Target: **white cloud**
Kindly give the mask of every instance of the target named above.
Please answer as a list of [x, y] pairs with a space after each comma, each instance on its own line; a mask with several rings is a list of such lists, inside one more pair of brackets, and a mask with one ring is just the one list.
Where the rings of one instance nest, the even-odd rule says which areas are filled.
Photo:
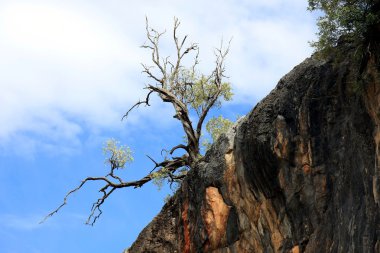
[[39, 228], [40, 227], [39, 222], [39, 217], [35, 215], [36, 216], [22, 216], [12, 215], [8, 214], [10, 215], [1, 215], [0, 218], [0, 226], [18, 230], [34, 230]]
[[5, 39], [5, 43], [14, 48], [28, 54], [34, 54], [46, 58], [52, 58], [55, 60], [65, 60], [73, 64], [72, 60], [75, 56], [75, 64], [90, 64], [91, 67], [91, 61], [108, 60], [126, 52], [124, 52], [125, 45], [122, 44], [122, 39], [112, 27], [102, 22], [85, 16], [81, 13], [74, 10], [45, 5], [31, 4], [24, 4], [12, 4], [5, 7], [2, 12], [2, 33]]
[[134, 48], [126, 38], [111, 29], [100, 20], [96, 20], [83, 13], [76, 13], [64, 8], [59, 9], [53, 6], [25, 4], [10, 4], [1, 9], [0, 22], [0, 52], [2, 56], [0, 60], [0, 85], [2, 92], [0, 96], [0, 119], [2, 123], [0, 127], [0, 141], [3, 146], [18, 141], [27, 150], [36, 150], [36, 146], [57, 145], [63, 140], [71, 146], [76, 145], [78, 136], [86, 125], [94, 128], [111, 127], [120, 121], [122, 104], [139, 95], [140, 91], [134, 87], [137, 85], [129, 80], [134, 76], [125, 76], [127, 68], [138, 65], [133, 61], [138, 61]]
[[[85, 132], [121, 128], [120, 119], [126, 108], [142, 96], [143, 79], [139, 63], [149, 61], [149, 55], [138, 47], [145, 41], [144, 25], [145, 14], [149, 17], [151, 24], [159, 29], [167, 29], [169, 42], [173, 16], [180, 17], [182, 24], [181, 33], [190, 35], [188, 40], [199, 42], [201, 49], [202, 70], [211, 70], [214, 59], [212, 51], [213, 47], [218, 46], [222, 37], [226, 40], [233, 36], [230, 55], [227, 60], [228, 75], [235, 88], [235, 103], [246, 102], [252, 103], [266, 94], [275, 84], [279, 78], [310, 53], [307, 43], [313, 36], [312, 18], [307, 16], [305, 9], [307, 4], [304, 0], [288, 1], [279, 0], [243, 1], [226, 0], [222, 1], [172, 1], [166, 0], [158, 1], [148, 0], [135, 2], [125, 1], [66, 1], [64, 5], [59, 1], [34, 0], [26, 2], [18, 1], [6, 1], [0, 4], [0, 105], [0, 145], [8, 148], [12, 141], [28, 150], [48, 149], [58, 145], [67, 151], [80, 146], [78, 137]], [[149, 110], [140, 110], [131, 116], [132, 128], [148, 118], [152, 121], [159, 120], [161, 125], [171, 124], [163, 120], [162, 114], [171, 114], [169, 106], [163, 107], [156, 103], [156, 107]], [[168, 48], [167, 40], [162, 47]]]
[[31, 231], [39, 229], [48, 226], [51, 228], [55, 228], [65, 226], [70, 226], [73, 224], [83, 222], [83, 220], [86, 220], [87, 216], [86, 214], [77, 213], [73, 212], [66, 212], [58, 216], [54, 219], [50, 219], [43, 223], [40, 223], [43, 219], [46, 214], [28, 214], [24, 215], [14, 214], [0, 214], [0, 227], [21, 231]]

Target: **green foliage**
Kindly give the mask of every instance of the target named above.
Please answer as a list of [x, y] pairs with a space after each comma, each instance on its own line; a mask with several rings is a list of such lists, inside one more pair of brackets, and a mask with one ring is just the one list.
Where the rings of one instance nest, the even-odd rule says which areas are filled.
[[168, 174], [168, 170], [166, 168], [162, 168], [156, 172], [152, 173], [153, 180], [153, 184], [155, 184], [159, 191], [162, 188], [164, 181], [167, 178]]
[[110, 164], [112, 168], [116, 169], [120, 169], [124, 168], [126, 163], [128, 163], [133, 162], [134, 158], [133, 160], [132, 152], [129, 147], [123, 146], [125, 145], [120, 145], [120, 143], [114, 139], [110, 139], [105, 142], [105, 143], [103, 147], [103, 152], [106, 157], [107, 157], [106, 162]]
[[[211, 98], [217, 93], [219, 89], [218, 85], [216, 85], [212, 75], [208, 76], [202, 74], [198, 74], [194, 68], [189, 70], [182, 68], [176, 76], [176, 81], [171, 81], [172, 85], [168, 84], [167, 83], [166, 88], [175, 94], [183, 103], [187, 105], [196, 112], [198, 116], [202, 113]], [[212, 107], [220, 107], [223, 101], [228, 101], [232, 100], [233, 95], [231, 85], [229, 82], [223, 82], [221, 85], [221, 91], [219, 95], [218, 94], [218, 99]]]
[[209, 120], [206, 125], [206, 131], [210, 134], [212, 141], [211, 143], [207, 138], [202, 144], [206, 149], [206, 150], [210, 148], [211, 144], [217, 140], [220, 136], [221, 134], [225, 133], [232, 127], [233, 123], [233, 122], [228, 119], [227, 119], [220, 115], [219, 117], [214, 117]]
[[[161, 169], [157, 171], [152, 173], [152, 181], [155, 186], [159, 189], [160, 191], [165, 181], [169, 179], [171, 174], [170, 175], [170, 171], [166, 168], [161, 168]], [[180, 167], [182, 168], [179, 168], [175, 175], [171, 175], [174, 176], [179, 176], [187, 174], [188, 168], [184, 167]]]
[[308, 9], [311, 11], [321, 11], [325, 14], [317, 19], [317, 24], [320, 31], [316, 34], [319, 36], [318, 40], [311, 43], [312, 46], [318, 51], [325, 53], [329, 51], [336, 46], [340, 38], [346, 40], [353, 42], [358, 45], [364, 41], [369, 27], [379, 22], [379, 17], [372, 12], [372, 8], [374, 4], [374, 0], [309, 0], [309, 5]]

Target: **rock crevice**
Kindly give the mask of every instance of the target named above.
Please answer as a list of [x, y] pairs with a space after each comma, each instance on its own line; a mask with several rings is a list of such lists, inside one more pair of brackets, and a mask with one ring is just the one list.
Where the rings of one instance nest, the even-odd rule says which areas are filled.
[[[259, 253], [342, 252], [380, 252], [380, 149], [380, 85], [374, 77], [364, 93], [353, 92], [350, 83], [351, 64], [347, 61], [336, 67], [332, 62], [309, 58], [281, 79], [275, 89], [245, 117], [239, 120], [231, 130], [214, 144], [197, 166], [191, 170], [178, 191], [163, 208], [161, 212], [141, 233], [128, 252], [170, 252]], [[372, 69], [372, 75], [377, 71]]]

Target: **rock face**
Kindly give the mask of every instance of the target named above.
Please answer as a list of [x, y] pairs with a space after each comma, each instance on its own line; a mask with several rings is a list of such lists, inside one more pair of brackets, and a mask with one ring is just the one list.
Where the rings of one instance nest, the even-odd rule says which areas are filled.
[[276, 88], [245, 117], [240, 120], [227, 135], [222, 136], [195, 168], [189, 172], [181, 187], [152, 222], [145, 228], [127, 252], [169, 252], [173, 253], [208, 252], [220, 253], [285, 252], [295, 253], [308, 252], [361, 252], [365, 253], [380, 252], [380, 84], [377, 77], [378, 69], [368, 68], [368, 74], [372, 77], [363, 91], [355, 91], [351, 74], [351, 66], [348, 61], [338, 65], [328, 61], [322, 62], [310, 57], [281, 79]]

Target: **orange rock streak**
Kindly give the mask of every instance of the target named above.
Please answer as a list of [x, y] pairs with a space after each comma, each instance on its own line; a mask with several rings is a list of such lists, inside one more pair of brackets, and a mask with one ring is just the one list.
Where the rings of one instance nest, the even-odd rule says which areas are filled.
[[205, 203], [202, 209], [202, 216], [206, 229], [208, 237], [208, 242], [205, 246], [205, 251], [213, 250], [222, 247], [226, 242], [226, 232], [228, 216], [230, 211], [230, 207], [225, 203], [222, 196], [219, 192], [218, 188], [210, 186], [211, 187], [206, 188], [205, 197]]

